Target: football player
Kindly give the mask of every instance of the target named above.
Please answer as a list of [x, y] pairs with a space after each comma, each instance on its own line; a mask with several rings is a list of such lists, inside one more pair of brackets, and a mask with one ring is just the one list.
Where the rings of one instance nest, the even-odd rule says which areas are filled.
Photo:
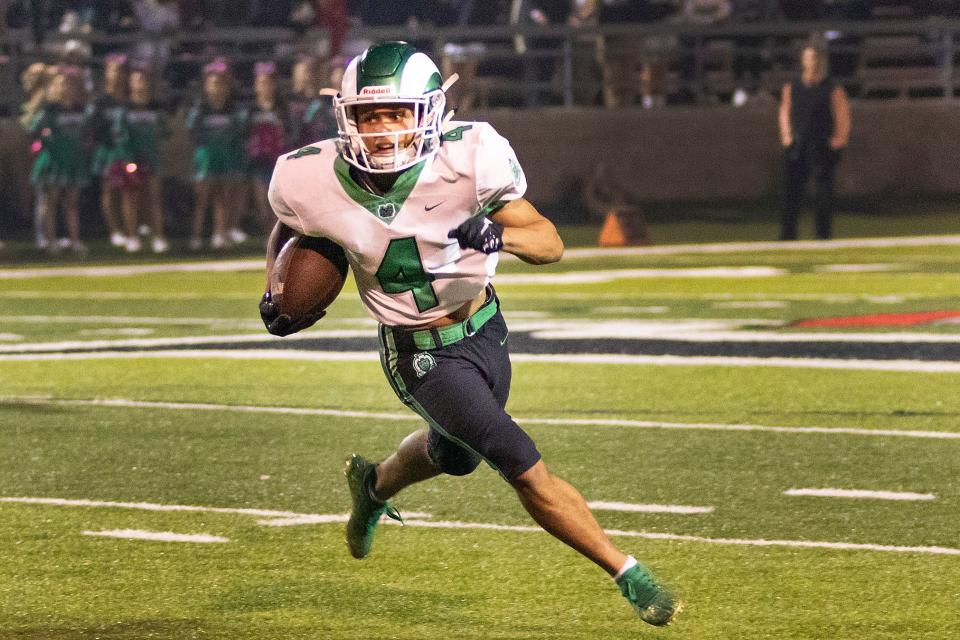
[[[268, 196], [278, 220], [271, 253], [293, 232], [330, 239], [344, 249], [366, 309], [379, 321], [381, 365], [399, 400], [423, 417], [428, 426], [407, 436], [392, 455], [376, 464], [354, 454], [345, 465], [353, 505], [346, 532], [350, 554], [359, 559], [369, 554], [380, 515], [400, 516], [387, 500], [409, 485], [442, 474], [467, 475], [485, 460], [513, 487], [526, 511], [546, 530], [606, 570], [646, 623], [666, 625], [680, 609], [680, 600], [660, 585], [648, 568], [616, 548], [602, 530], [577, 489], [548, 471], [533, 441], [505, 411], [511, 376], [506, 327], [492, 283], [501, 250], [537, 265], [559, 261], [564, 246], [553, 224], [523, 197], [527, 182], [510, 144], [485, 122], [453, 122], [444, 118], [446, 84], [432, 59], [402, 41], [374, 45], [350, 63], [334, 101], [339, 135], [279, 158], [272, 177]], [[260, 306], [266, 325], [278, 334], [291, 328], [277, 325], [278, 313], [267, 293]]]

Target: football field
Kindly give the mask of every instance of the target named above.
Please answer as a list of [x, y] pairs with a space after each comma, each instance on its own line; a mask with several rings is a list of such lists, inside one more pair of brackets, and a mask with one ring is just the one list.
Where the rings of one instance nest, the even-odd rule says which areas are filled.
[[515, 374], [508, 412], [533, 435], [549, 468], [579, 488], [619, 547], [647, 564], [685, 599], [685, 611], [665, 630], [643, 625], [606, 574], [537, 528], [499, 475], [484, 465], [468, 478], [441, 478], [410, 488], [394, 500], [406, 523], [381, 525], [371, 556], [359, 562], [348, 555], [342, 532], [349, 503], [342, 462], [354, 451], [379, 460], [421, 423], [393, 395], [376, 355], [376, 326], [361, 309], [352, 280], [321, 322], [302, 334], [278, 339], [265, 334], [255, 307], [264, 284], [259, 259], [0, 267], [0, 639], [16, 639], [526, 639], [670, 638], [683, 639], [943, 639], [960, 637], [960, 235], [818, 243], [755, 243], [614, 250], [572, 249], [558, 265], [535, 267], [504, 259], [495, 281], [510, 332]]

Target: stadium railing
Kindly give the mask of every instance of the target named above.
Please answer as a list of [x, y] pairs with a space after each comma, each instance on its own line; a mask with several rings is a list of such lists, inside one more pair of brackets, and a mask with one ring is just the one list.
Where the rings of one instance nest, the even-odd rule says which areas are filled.
[[[666, 66], [665, 103], [700, 104], [729, 101], [737, 89], [756, 94], [774, 94], [796, 73], [799, 50], [813, 35], [828, 40], [833, 74], [855, 98], [938, 98], [952, 101], [958, 94], [955, 69], [960, 57], [957, 51], [960, 20], [925, 20], [878, 20], [863, 22], [812, 22], [730, 23], [719, 26], [690, 26], [672, 23], [610, 25], [581, 28], [565, 26], [503, 26], [470, 28], [388, 27], [354, 29], [348, 34], [347, 49], [361, 49], [364, 42], [404, 38], [440, 59], [448, 43], [480, 43], [471, 50], [478, 68], [473, 88], [480, 106], [603, 106], [603, 64], [627, 64], [607, 75], [628, 86], [639, 81], [639, 66], [652, 55], [661, 56]], [[177, 102], [194, 90], [201, 65], [216, 54], [231, 57], [242, 81], [255, 61], [266, 58], [278, 61], [283, 71], [299, 52], [323, 50], [329, 40], [325, 30], [297, 31], [279, 28], [225, 28], [198, 32], [180, 31], [163, 37], [144, 33], [64, 35], [51, 33], [42, 47], [33, 47], [29, 31], [8, 31], [0, 44], [0, 83], [14, 85], [0, 87], [0, 108], [12, 115], [21, 97], [15, 83], [16, 74], [33, 60], [57, 61], [67, 40], [83, 40], [93, 51], [88, 63], [98, 69], [106, 52], [140, 46], [147, 40], [161, 44], [167, 55], [164, 70], [166, 96]], [[665, 46], [644, 49], [650, 42], [670, 43]]]

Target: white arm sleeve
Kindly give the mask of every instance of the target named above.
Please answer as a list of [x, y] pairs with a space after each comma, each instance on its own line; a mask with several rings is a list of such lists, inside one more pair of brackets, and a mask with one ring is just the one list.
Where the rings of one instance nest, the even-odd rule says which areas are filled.
[[268, 199], [271, 207], [276, 216], [281, 223], [302, 234], [304, 230], [304, 228], [299, 216], [292, 208], [288, 206], [281, 193], [281, 188], [282, 178], [281, 173], [283, 168], [284, 156], [280, 156], [274, 169], [268, 191]]
[[481, 127], [476, 153], [476, 187], [479, 206], [478, 214], [485, 214], [500, 207], [503, 203], [521, 198], [526, 191], [527, 183], [524, 173], [509, 142], [497, 133], [492, 126], [485, 124]]

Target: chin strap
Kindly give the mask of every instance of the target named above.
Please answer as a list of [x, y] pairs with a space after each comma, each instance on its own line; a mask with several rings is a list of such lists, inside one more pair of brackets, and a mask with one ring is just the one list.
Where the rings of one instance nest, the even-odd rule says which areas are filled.
[[447, 79], [441, 86], [441, 90], [445, 93], [453, 84], [459, 80], [459, 75], [456, 73], [452, 73]]
[[441, 122], [440, 127], [440, 131], [443, 132], [447, 125], [454, 116], [454, 110], [449, 110]]

